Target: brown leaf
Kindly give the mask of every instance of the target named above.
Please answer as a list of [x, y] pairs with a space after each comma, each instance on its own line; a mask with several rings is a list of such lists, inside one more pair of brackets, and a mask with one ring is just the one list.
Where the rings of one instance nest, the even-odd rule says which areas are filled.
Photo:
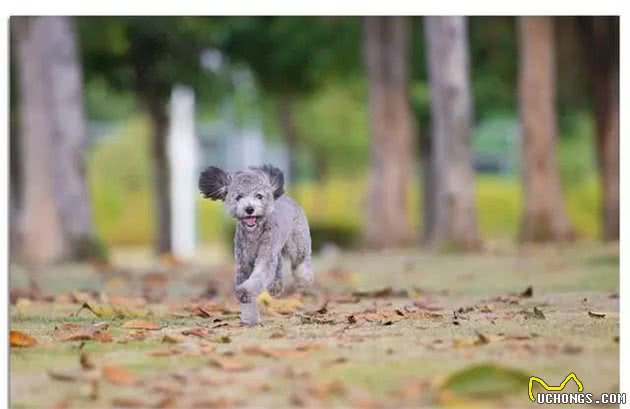
[[123, 324], [122, 327], [128, 329], [153, 330], [158, 330], [162, 328], [159, 324], [143, 320], [130, 320]]
[[182, 331], [182, 335], [189, 336], [189, 335], [196, 336], [201, 338], [205, 338], [209, 336], [210, 332], [208, 328], [202, 327], [197, 327], [188, 330], [184, 330]]
[[221, 369], [228, 371], [245, 371], [253, 368], [252, 363], [242, 361], [236, 358], [226, 357], [220, 357], [218, 356], [211, 359], [210, 363], [214, 366]]
[[605, 313], [601, 313], [592, 311], [588, 311], [588, 315], [592, 318], [596, 318], [600, 319], [605, 318], [606, 314]]
[[525, 298], [529, 298], [533, 296], [533, 286], [529, 285], [521, 294], [520, 292], [519, 296]]
[[389, 296], [392, 292], [392, 287], [385, 287], [385, 288], [367, 291], [354, 291], [352, 294], [353, 296], [363, 298], [380, 298]]
[[102, 373], [105, 379], [112, 384], [117, 385], [124, 386], [128, 386], [133, 385], [136, 381], [135, 376], [125, 368], [115, 365], [106, 365], [102, 367]]
[[301, 357], [306, 355], [308, 351], [306, 350], [299, 350], [296, 348], [263, 348], [259, 346], [253, 345], [255, 346], [248, 346], [243, 348], [243, 352], [250, 355], [254, 355], [266, 357], [277, 358], [288, 358]]
[[113, 406], [121, 407], [126, 408], [145, 408], [151, 406], [145, 401], [141, 399], [133, 397], [120, 397], [112, 399]]
[[185, 341], [185, 338], [181, 336], [173, 334], [167, 334], [165, 335], [164, 335], [161, 341], [163, 343], [167, 343], [174, 344], [181, 343]]
[[99, 318], [101, 318], [101, 316], [100, 312], [96, 311], [87, 301], [84, 301], [79, 309], [75, 312], [70, 315], [72, 316], [76, 316], [85, 309], [89, 311]]
[[312, 384], [307, 387], [307, 392], [313, 397], [320, 400], [324, 400], [328, 399], [332, 396], [341, 396], [345, 395], [346, 391], [346, 387], [342, 382], [337, 380], [327, 383], [318, 383]]
[[85, 369], [93, 369], [95, 366], [90, 356], [90, 355], [85, 352], [81, 352], [80, 357], [80, 363], [82, 368]]
[[346, 363], [349, 361], [348, 358], [344, 357], [339, 357], [335, 359], [325, 362], [323, 362], [321, 366], [325, 368], [328, 367], [335, 365]]
[[110, 325], [105, 322], [95, 324], [80, 326], [63, 325], [65, 329], [74, 329], [71, 333], [61, 336], [61, 341], [78, 341], [97, 340], [101, 342], [112, 342], [111, 334], [105, 332]]
[[546, 318], [542, 310], [535, 306], [533, 309], [534, 315], [535, 318], [540, 319], [546, 319]]
[[68, 370], [64, 371], [54, 370], [48, 370], [47, 373], [51, 379], [61, 381], [70, 382], [74, 382], [82, 379], [82, 375], [83, 375], [81, 370]]
[[286, 337], [286, 334], [284, 332], [276, 331], [277, 332], [273, 332], [270, 336], [270, 339], [277, 339]]
[[438, 311], [443, 310], [443, 308], [438, 306], [432, 305], [427, 302], [423, 301], [416, 301], [415, 303], [414, 301], [414, 306], [422, 310], [431, 311]]
[[376, 400], [368, 399], [359, 399], [361, 400], [356, 400], [352, 401], [351, 405], [353, 408], [360, 409], [381, 409], [384, 407], [382, 403]]
[[197, 316], [205, 318], [209, 318], [211, 317], [211, 313], [202, 306], [198, 306], [194, 308], [192, 314], [195, 316]]
[[233, 407], [238, 406], [242, 406], [243, 402], [239, 400], [235, 400], [227, 398], [217, 398], [219, 399], [209, 400], [197, 401], [193, 403], [192, 408], [197, 409], [221, 409]]
[[21, 331], [11, 330], [10, 333], [10, 347], [29, 347], [33, 346], [37, 344], [37, 340], [33, 337]]
[[171, 356], [176, 355], [181, 353], [182, 352], [177, 349], [173, 348], [170, 348], [166, 349], [157, 349], [147, 352], [147, 355], [157, 357]]

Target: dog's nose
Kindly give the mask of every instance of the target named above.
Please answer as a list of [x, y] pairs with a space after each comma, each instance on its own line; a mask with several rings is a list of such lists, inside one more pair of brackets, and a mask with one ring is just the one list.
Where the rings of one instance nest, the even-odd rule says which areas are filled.
[[245, 212], [249, 215], [250, 215], [254, 212], [254, 208], [250, 206], [248, 206], [247, 208], [246, 206]]

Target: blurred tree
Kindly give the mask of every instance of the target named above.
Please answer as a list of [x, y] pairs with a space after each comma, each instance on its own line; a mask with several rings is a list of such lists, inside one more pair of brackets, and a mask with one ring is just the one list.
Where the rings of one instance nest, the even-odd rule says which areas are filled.
[[619, 240], [619, 234], [619, 59], [619, 17], [579, 17], [586, 61], [591, 74], [589, 80], [595, 114], [596, 130], [596, 146], [602, 189], [603, 239], [608, 240]]
[[410, 19], [406, 17], [366, 17], [363, 22], [365, 62], [368, 82], [371, 143], [371, 165], [366, 220], [365, 240], [367, 245], [375, 247], [392, 247], [408, 243], [412, 235], [407, 209], [407, 201], [411, 167], [413, 130], [409, 99], [409, 63]]
[[203, 74], [200, 60], [202, 50], [210, 45], [213, 27], [210, 20], [196, 17], [80, 17], [79, 22], [82, 48], [88, 80], [105, 80], [107, 84], [117, 90], [133, 89], [141, 106], [148, 114], [152, 126], [150, 148], [153, 171], [154, 217], [155, 240], [154, 247], [159, 254], [171, 251], [170, 175], [167, 154], [167, 143], [168, 121], [167, 106], [172, 88], [176, 84], [198, 85], [210, 74]]
[[435, 199], [434, 209], [435, 213], [431, 242], [437, 246], [451, 245], [462, 249], [473, 250], [479, 248], [480, 243], [477, 223], [473, 163], [470, 145], [470, 136], [472, 124], [472, 99], [470, 87], [467, 23], [465, 17], [432, 17], [425, 17], [425, 31], [431, 91], [431, 112], [432, 116], [431, 145], [431, 157], [434, 177], [433, 184]]
[[10, 20], [16, 48], [19, 89], [20, 132], [21, 138], [19, 149], [22, 182], [19, 221], [19, 252], [27, 261], [37, 264], [45, 264], [65, 258], [74, 258], [93, 237], [93, 233], [89, 197], [86, 184], [85, 165], [86, 129], [83, 108], [82, 88], [83, 82], [77, 49], [75, 27], [71, 17], [15, 17]]
[[555, 65], [553, 17], [520, 17], [518, 22], [519, 54], [519, 96], [523, 146], [522, 168], [524, 192], [524, 206], [521, 224], [520, 238], [524, 241], [541, 241], [570, 239], [573, 235], [573, 230], [565, 213], [557, 161], [557, 142]]
[[299, 129], [296, 123], [296, 105], [299, 99], [318, 88], [331, 77], [340, 78], [348, 77], [357, 72], [359, 66], [357, 18], [335, 17], [286, 17], [230, 17], [222, 20], [219, 47], [227, 56], [236, 62], [244, 63], [254, 72], [257, 82], [262, 87], [262, 91], [276, 100], [277, 123], [289, 151], [290, 159], [290, 177], [295, 180], [297, 175], [297, 152], [300, 147], [312, 148], [305, 139], [298, 134]]

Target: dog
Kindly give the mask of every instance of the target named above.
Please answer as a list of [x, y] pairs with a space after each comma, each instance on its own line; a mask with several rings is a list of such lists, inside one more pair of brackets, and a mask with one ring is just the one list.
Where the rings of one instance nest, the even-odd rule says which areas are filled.
[[228, 173], [219, 168], [212, 166], [204, 170], [199, 176], [199, 189], [206, 199], [223, 201], [228, 213], [237, 220], [234, 242], [234, 254], [236, 266], [235, 283], [235, 295], [240, 304], [240, 319], [244, 325], [255, 325], [260, 321], [256, 303], [256, 296], [265, 289], [272, 295], [279, 295], [283, 292], [282, 269], [282, 255], [290, 261], [293, 279], [297, 288], [304, 288], [313, 284], [314, 276], [311, 263], [311, 239], [308, 221], [302, 208], [292, 199], [284, 193], [284, 176], [281, 170], [269, 165], [258, 167], [251, 167], [247, 170]]

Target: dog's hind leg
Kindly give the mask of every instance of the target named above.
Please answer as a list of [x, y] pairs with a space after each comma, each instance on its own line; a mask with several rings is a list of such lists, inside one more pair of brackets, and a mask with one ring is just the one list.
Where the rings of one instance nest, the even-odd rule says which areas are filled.
[[299, 289], [303, 289], [312, 285], [314, 280], [314, 275], [311, 262], [311, 256], [307, 255], [300, 260], [294, 260], [296, 261], [295, 265], [292, 260], [292, 275], [295, 282], [295, 286]]
[[280, 295], [283, 290], [283, 283], [282, 279], [283, 265], [281, 257], [279, 255], [275, 274], [273, 280], [267, 287], [267, 291], [268, 291], [270, 295], [275, 296]]

